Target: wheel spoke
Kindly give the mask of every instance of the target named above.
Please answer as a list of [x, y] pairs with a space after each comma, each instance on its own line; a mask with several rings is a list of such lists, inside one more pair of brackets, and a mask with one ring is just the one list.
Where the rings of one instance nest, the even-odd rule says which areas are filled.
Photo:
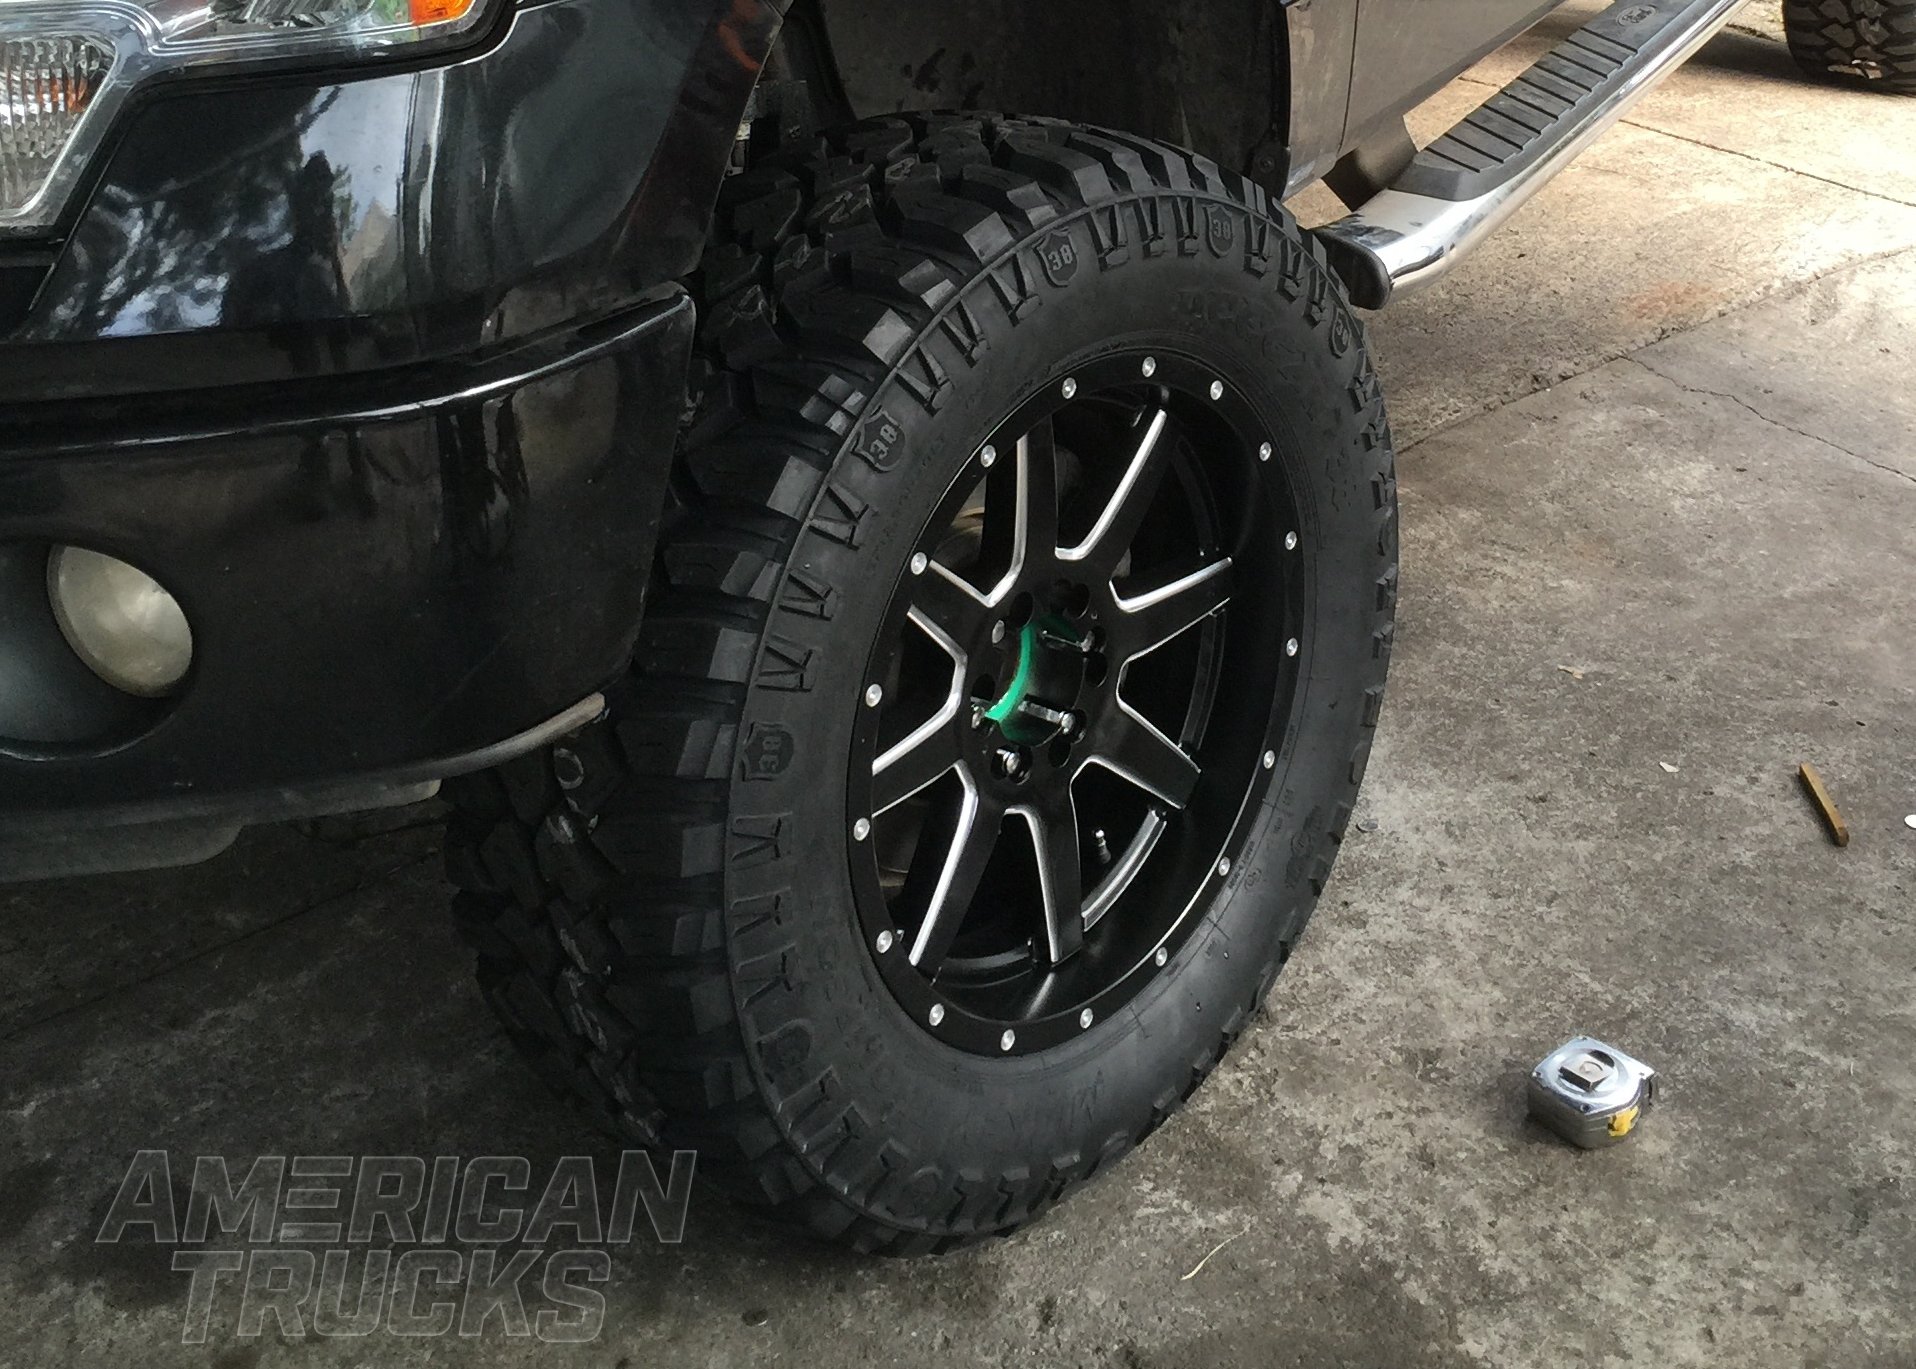
[[1116, 599], [1118, 614], [1110, 629], [1117, 660], [1126, 663], [1166, 643], [1230, 602], [1233, 580], [1233, 560], [1229, 557], [1220, 557], [1194, 569], [1172, 576], [1153, 588], [1133, 595], [1119, 594]]
[[1138, 445], [1118, 485], [1090, 533], [1078, 545], [1059, 551], [1060, 560], [1094, 564], [1109, 572], [1121, 559], [1135, 538], [1156, 498], [1176, 443], [1172, 440], [1173, 426], [1168, 412], [1158, 409], [1145, 424]]
[[1022, 806], [1014, 811], [1024, 818], [1030, 827], [1040, 877], [1046, 936], [1046, 950], [1053, 965], [1061, 963], [1081, 950], [1084, 938], [1082, 874], [1075, 804], [1068, 784], [1060, 795], [1050, 796], [1042, 806]]
[[[997, 844], [1005, 812], [989, 796], [981, 794], [967, 770], [958, 769], [965, 789], [955, 812], [938, 822], [928, 823], [920, 841], [921, 859], [914, 862], [913, 880], [921, 889], [907, 888], [906, 897], [917, 903], [914, 895], [922, 890], [925, 911], [910, 950], [909, 961], [924, 973], [934, 976], [944, 961], [966, 917]], [[934, 863], [926, 858], [943, 847], [943, 856]]]
[[1188, 803], [1202, 773], [1200, 767], [1178, 745], [1120, 698], [1115, 711], [1101, 727], [1088, 763], [1099, 764], [1135, 784], [1174, 809], [1183, 809]]
[[989, 565], [1007, 567], [1002, 578], [985, 598], [994, 605], [1012, 593], [1029, 569], [1056, 561], [1058, 533], [1058, 485], [1053, 422], [1047, 417], [1019, 439], [1009, 460], [1001, 459], [986, 481], [985, 544]]
[[988, 608], [984, 598], [974, 587], [934, 559], [912, 585], [911, 620], [961, 666], [966, 665], [966, 652], [961, 644], [973, 640]]
[[872, 817], [879, 816], [942, 778], [959, 764], [960, 752], [955, 727], [962, 701], [956, 692], [934, 716], [878, 758], [873, 767]]

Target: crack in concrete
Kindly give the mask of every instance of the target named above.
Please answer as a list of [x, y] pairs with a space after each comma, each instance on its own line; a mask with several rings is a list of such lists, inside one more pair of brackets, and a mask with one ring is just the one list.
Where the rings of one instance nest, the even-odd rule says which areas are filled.
[[1880, 191], [1867, 189], [1738, 149], [1720, 146], [1692, 136], [1625, 119], [1625, 125], [1711, 151], [1740, 158], [1784, 172], [1869, 198], [1909, 208], [1916, 208], [1916, 202]]
[[1656, 336], [1623, 351], [1600, 354], [1581, 369], [1515, 395], [1491, 401], [1469, 412], [1457, 414], [1398, 450], [1401, 459], [1426, 442], [1464, 424], [1501, 411], [1505, 407], [1587, 377], [1618, 360], [1635, 359], [1636, 354], [1673, 337], [1679, 337], [1761, 305], [1788, 300], [1796, 294], [1844, 272], [1862, 269], [1916, 253], [1916, 246], [1903, 246], [1836, 264], [1774, 290], [1759, 294], [1681, 326], [1659, 328]]
[[382, 886], [410, 870], [435, 860], [438, 854], [436, 850], [415, 857], [354, 883], [351, 887], [327, 894], [228, 940], [219, 941], [137, 977], [112, 986], [84, 1000], [61, 1007], [55, 1011], [17, 1025], [0, 1034], [1, 1046], [44, 1027], [85, 1013], [206, 960], [272, 933], [312, 914]]
[[1829, 438], [1797, 427], [1764, 412], [1742, 397], [1730, 392], [1691, 385], [1651, 365], [1635, 352], [1618, 358], [1633, 363], [1648, 373], [1686, 393], [1714, 397], [1734, 403], [1762, 422], [1834, 450], [1862, 463], [1916, 484], [1916, 476], [1852, 450]]

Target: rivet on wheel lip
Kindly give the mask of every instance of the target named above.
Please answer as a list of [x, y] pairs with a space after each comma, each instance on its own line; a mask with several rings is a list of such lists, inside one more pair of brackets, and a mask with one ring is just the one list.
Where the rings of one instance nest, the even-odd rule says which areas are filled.
[[1230, 859], [1227, 856], [1218, 861], [1216, 869], [1219, 876], [1228, 876], [1232, 867]]
[[1083, 1009], [1079, 1016], [1079, 1024], [1081, 1029], [1089, 1029], [1093, 1023], [1094, 1019], [1094, 1014], [1092, 1009], [1088, 1007]]
[[1000, 1039], [1000, 1049], [1007, 1052], [1014, 1047], [1016, 1040], [1015, 1030], [1006, 1029]]
[[892, 931], [881, 931], [876, 939], [876, 949], [881, 954], [888, 953], [894, 944], [894, 936]]
[[1286, 655], [1290, 657], [1294, 657], [1298, 654], [1299, 648], [1299, 642], [1295, 638], [1287, 640], [1285, 648]]
[[988, 469], [994, 465], [999, 457], [994, 445], [987, 445], [980, 451], [980, 460], [982, 465]]
[[1262, 762], [1265, 769], [1273, 769], [1276, 761], [1276, 753], [1272, 750], [1267, 750], [1263, 755]]
[[1075, 378], [1066, 378], [1062, 385], [1062, 393], [1065, 399], [1072, 399], [1077, 392], [1078, 386]]
[[869, 837], [872, 825], [869, 819], [861, 818], [853, 823], [852, 834], [855, 841], [863, 842]]
[[941, 1004], [933, 1004], [927, 1018], [931, 1026], [935, 1027], [941, 1024], [945, 1016], [945, 1007]]
[[1168, 963], [1168, 949], [1161, 947], [1156, 952], [1154, 958], [1155, 966], [1162, 967]]
[[864, 700], [868, 707], [876, 707], [883, 701], [884, 691], [881, 685], [874, 683], [865, 691]]
[[1007, 630], [1005, 622], [1000, 620], [993, 622], [991, 632], [991, 639], [994, 644], [1002, 643], [1007, 635]]
[[926, 553], [920, 552], [913, 555], [909, 564], [911, 573], [915, 576], [924, 574], [929, 565], [929, 558]]
[[1142, 374], [1148, 378], [1154, 375], [1157, 368], [1157, 363], [1154, 357], [1146, 357], [1142, 364]]
[[1209, 393], [1212, 400], [1221, 400], [1225, 391], [1225, 387], [1221, 381], [1213, 381], [1210, 387]]
[[1291, 531], [1286, 534], [1285, 545], [1287, 550], [1295, 550], [1299, 540], [1297, 532]]
[[1268, 462], [1273, 454], [1273, 448], [1272, 444], [1268, 442], [1264, 442], [1259, 449], [1259, 458], [1261, 462]]

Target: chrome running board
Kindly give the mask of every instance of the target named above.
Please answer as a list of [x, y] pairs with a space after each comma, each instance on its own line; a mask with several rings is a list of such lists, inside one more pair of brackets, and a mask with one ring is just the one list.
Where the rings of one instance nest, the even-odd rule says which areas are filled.
[[1745, 0], [1618, 0], [1424, 150], [1394, 181], [1349, 216], [1315, 231], [1356, 304], [1379, 309], [1396, 293], [1428, 284], [1448, 272], [1578, 154], [1701, 47], [1740, 9]]

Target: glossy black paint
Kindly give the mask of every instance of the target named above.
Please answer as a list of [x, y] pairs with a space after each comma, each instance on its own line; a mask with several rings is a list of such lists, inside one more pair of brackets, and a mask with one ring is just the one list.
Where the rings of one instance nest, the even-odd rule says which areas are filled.
[[[195, 628], [196, 664], [183, 693], [133, 736], [34, 744], [0, 738], [0, 815], [186, 799], [300, 788], [452, 757], [533, 728], [598, 689], [623, 668], [638, 628], [667, 469], [693, 316], [689, 301], [675, 295], [581, 337], [567, 330], [454, 390], [424, 374], [357, 413], [271, 411], [260, 432], [223, 424], [155, 426], [142, 441], [101, 432], [93, 453], [30, 449], [16, 428], [0, 472], [0, 545], [32, 552], [50, 542], [73, 540], [133, 560], [176, 593]], [[74, 433], [94, 433], [103, 415], [69, 408]]]
[[[0, 258], [0, 640], [0, 825], [132, 808], [158, 816], [432, 766], [539, 727], [621, 673], [636, 636], [680, 413], [695, 312], [676, 281], [697, 265], [717, 190], [786, 0], [551, 0], [521, 6], [471, 50], [414, 66], [179, 82], [129, 106], [64, 241], [7, 244]], [[45, 647], [45, 549], [64, 541], [116, 553], [160, 578], [185, 604], [196, 633], [196, 665], [180, 697], [163, 704], [104, 709], [81, 678], [49, 670], [27, 689], [26, 658]]]
[[126, 112], [120, 137], [29, 313], [0, 338], [0, 404], [331, 376], [469, 353], [620, 308], [696, 264], [725, 161], [779, 18], [770, 0], [553, 0], [518, 12], [496, 42], [448, 63], [409, 71], [270, 77], [211, 85], [181, 81]]

